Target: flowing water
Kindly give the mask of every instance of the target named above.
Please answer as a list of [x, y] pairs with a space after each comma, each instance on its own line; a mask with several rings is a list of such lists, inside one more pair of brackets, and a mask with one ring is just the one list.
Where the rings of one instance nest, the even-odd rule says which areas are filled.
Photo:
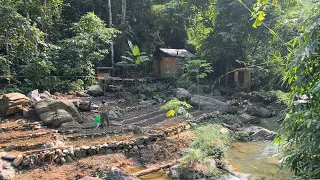
[[[231, 165], [232, 165], [236, 172], [238, 172], [246, 174], [250, 174], [249, 179], [252, 177], [260, 177], [278, 180], [283, 179], [289, 179], [290, 175], [289, 171], [281, 170], [279, 163], [279, 161], [282, 157], [282, 153], [279, 147], [270, 141], [266, 141], [262, 142], [234, 142], [231, 146], [227, 153], [227, 159]], [[139, 177], [143, 180], [169, 180], [169, 178], [165, 171], [160, 171]], [[276, 117], [270, 118], [262, 119], [261, 126], [270, 130], [276, 131], [280, 127], [276, 120], [279, 119]], [[127, 172], [132, 173], [138, 172], [147, 168], [141, 166], [133, 168], [126, 169]]]
[[[158, 171], [142, 176], [138, 177], [142, 180], [169, 180], [169, 178], [165, 171], [161, 170], [159, 171]], [[146, 169], [146, 167], [142, 166], [137, 166], [139, 167], [129, 168], [125, 169], [125, 171], [131, 174], [141, 171]]]

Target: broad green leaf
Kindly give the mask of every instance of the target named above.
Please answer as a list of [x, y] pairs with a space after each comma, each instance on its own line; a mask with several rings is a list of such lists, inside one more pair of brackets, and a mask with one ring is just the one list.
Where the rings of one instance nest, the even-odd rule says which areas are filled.
[[122, 58], [129, 61], [133, 62], [133, 59], [129, 57], [123, 56], [120, 57]]
[[140, 56], [140, 51], [138, 46], [136, 45], [134, 45], [133, 48], [133, 53], [132, 51], [133, 55], [134, 56]]
[[260, 27], [262, 23], [257, 17], [256, 19], [252, 26], [255, 28], [259, 27], [259, 25]]
[[262, 11], [259, 11], [258, 14], [258, 19], [262, 22], [265, 18], [266, 14]]

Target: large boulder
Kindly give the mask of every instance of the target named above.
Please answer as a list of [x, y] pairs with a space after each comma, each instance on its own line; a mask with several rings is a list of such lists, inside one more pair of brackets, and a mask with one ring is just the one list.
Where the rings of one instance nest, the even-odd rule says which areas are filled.
[[231, 109], [233, 109], [231, 105], [225, 102], [218, 100], [214, 98], [205, 96], [197, 95], [192, 95], [190, 100], [190, 104], [195, 105], [193, 106], [198, 106], [200, 101], [200, 104], [201, 108], [208, 109], [214, 109], [222, 111], [227, 111]]
[[56, 127], [60, 127], [61, 124], [68, 122], [72, 122], [74, 120], [70, 113], [63, 109], [58, 109], [54, 111], [50, 111], [39, 114], [39, 116], [45, 126], [46, 125]]
[[176, 93], [176, 97], [180, 100], [187, 100], [191, 98], [191, 94], [185, 89], [181, 88], [177, 88]]
[[103, 96], [104, 95], [104, 91], [100, 85], [92, 85], [92, 87], [91, 85], [87, 91], [88, 94], [95, 97], [99, 96]]
[[78, 106], [79, 110], [84, 111], [90, 111], [91, 109], [92, 102], [90, 101], [81, 101]]
[[77, 109], [72, 102], [63, 100], [43, 100], [45, 101], [40, 101], [36, 104], [35, 109], [40, 118], [40, 119], [45, 125], [49, 126], [60, 127], [61, 124], [74, 121], [80, 123], [84, 122], [83, 121]]
[[30, 98], [29, 98], [24, 95], [20, 93], [10, 93], [2, 96], [0, 100], [0, 114], [3, 116], [11, 115], [17, 113], [22, 113], [23, 108], [28, 106], [30, 102]]
[[241, 122], [245, 123], [258, 124], [261, 122], [261, 118], [254, 116], [252, 116], [246, 113], [244, 113], [240, 115]]
[[247, 133], [253, 141], [260, 141], [269, 140], [273, 140], [277, 134], [274, 132], [264, 128], [257, 126], [251, 126], [251, 127], [240, 129], [239, 130]]
[[249, 105], [246, 109], [246, 113], [252, 115], [252, 116], [256, 116], [264, 118], [268, 118], [272, 116], [272, 113], [267, 109], [263, 107], [253, 105]]

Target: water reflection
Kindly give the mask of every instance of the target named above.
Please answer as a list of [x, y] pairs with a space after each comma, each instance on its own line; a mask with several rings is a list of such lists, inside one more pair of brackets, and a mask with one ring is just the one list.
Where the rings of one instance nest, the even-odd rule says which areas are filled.
[[252, 174], [252, 176], [265, 177], [278, 179], [281, 178], [289, 177], [288, 172], [282, 170], [278, 162], [282, 158], [282, 154], [280, 148], [276, 145], [269, 141], [264, 142], [237, 142], [233, 143], [231, 148], [229, 149], [227, 158], [234, 168], [238, 172], [249, 174]]

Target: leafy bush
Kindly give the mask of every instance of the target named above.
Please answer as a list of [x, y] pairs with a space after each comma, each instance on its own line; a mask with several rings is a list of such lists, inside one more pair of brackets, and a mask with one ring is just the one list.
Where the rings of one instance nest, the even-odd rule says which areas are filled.
[[72, 82], [70, 85], [70, 90], [79, 90], [77, 91], [83, 90], [83, 88], [84, 82], [80, 79], [79, 78], [76, 82]]
[[238, 123], [239, 121], [237, 116], [236, 115], [228, 114], [222, 114], [224, 115], [219, 115], [219, 116], [210, 120], [213, 123], [222, 123], [231, 124]]
[[135, 86], [131, 86], [131, 88], [129, 88], [129, 91], [134, 94], [146, 94], [144, 95], [148, 96], [152, 97], [156, 95], [156, 90], [155, 88], [150, 86], [146, 84], [139, 84]]
[[166, 82], [170, 84], [170, 86], [177, 87], [180, 87], [178, 86], [177, 86], [177, 82], [179, 79], [178, 77], [175, 73], [168, 71], [166, 73], [165, 71], [164, 77]]
[[165, 115], [168, 117], [177, 117], [179, 113], [180, 114], [183, 115], [185, 118], [190, 119], [192, 118], [192, 115], [186, 110], [192, 108], [192, 106], [186, 102], [180, 101], [178, 99], [174, 99], [170, 101], [160, 108], [163, 109], [168, 110], [167, 114]]
[[[201, 164], [202, 165], [206, 165], [209, 159], [216, 159], [220, 160], [224, 158], [229, 144], [232, 138], [228, 133], [224, 134], [220, 133], [221, 126], [216, 124], [209, 124], [202, 126], [195, 129], [195, 133], [196, 135], [194, 140], [189, 148], [183, 150], [184, 155], [180, 163], [185, 166], [189, 166], [195, 163]], [[214, 172], [217, 173], [214, 169], [208, 168], [204, 173], [206, 174]]]

